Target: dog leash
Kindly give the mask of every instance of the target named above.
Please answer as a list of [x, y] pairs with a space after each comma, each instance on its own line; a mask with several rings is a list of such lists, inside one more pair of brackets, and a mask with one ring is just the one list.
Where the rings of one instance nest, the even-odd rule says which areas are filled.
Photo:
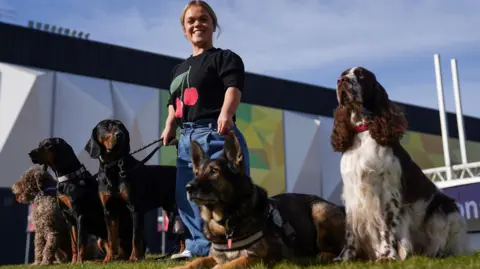
[[[160, 148], [160, 147], [164, 146], [162, 139], [158, 139], [128, 154], [131, 156], [159, 142], [161, 143], [156, 147], [143, 159], [138, 163], [135, 166], [132, 170], [136, 170], [139, 167], [143, 165], [149, 160], [153, 157], [153, 156]], [[124, 163], [123, 158], [117, 161], [116, 163], [120, 169], [119, 174], [120, 178], [125, 178], [126, 176], [126, 172], [123, 168]], [[174, 138], [167, 145], [167, 146], [178, 145], [178, 140]], [[108, 185], [112, 184], [108, 181], [108, 177], [107, 179]]]
[[[157, 151], [163, 146], [164, 146], [163, 141], [164, 140], [159, 138], [148, 144], [130, 153], [130, 155], [136, 154], [137, 153], [159, 142], [160, 142], [159, 146], [155, 147], [137, 166], [137, 167], [144, 164], [150, 160], [156, 152]], [[177, 139], [173, 139], [166, 145], [169, 146], [178, 145], [178, 141]]]

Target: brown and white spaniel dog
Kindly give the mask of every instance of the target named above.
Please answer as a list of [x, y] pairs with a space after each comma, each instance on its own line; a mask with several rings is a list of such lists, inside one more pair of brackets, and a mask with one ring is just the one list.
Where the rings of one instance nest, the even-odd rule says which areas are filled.
[[343, 182], [343, 199], [346, 207], [347, 217], [346, 246], [337, 260], [363, 259], [380, 261], [387, 260], [405, 259], [409, 254], [422, 255], [433, 257], [464, 254], [467, 250], [466, 243], [467, 238], [465, 221], [459, 211], [455, 201], [439, 190], [434, 183], [430, 181], [401, 145], [400, 140], [407, 128], [406, 118], [389, 98], [385, 90], [376, 79], [373, 73], [362, 67], [356, 67], [344, 71], [338, 80], [336, 92], [339, 105], [334, 114], [334, 127], [331, 137], [331, 143], [334, 151], [342, 153], [340, 168]]

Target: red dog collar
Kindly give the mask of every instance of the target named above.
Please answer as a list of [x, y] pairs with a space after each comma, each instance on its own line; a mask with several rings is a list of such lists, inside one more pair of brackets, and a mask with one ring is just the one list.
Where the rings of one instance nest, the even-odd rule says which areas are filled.
[[364, 132], [364, 131], [368, 130], [368, 126], [365, 124], [361, 124], [356, 126], [355, 127], [355, 131], [358, 133]]

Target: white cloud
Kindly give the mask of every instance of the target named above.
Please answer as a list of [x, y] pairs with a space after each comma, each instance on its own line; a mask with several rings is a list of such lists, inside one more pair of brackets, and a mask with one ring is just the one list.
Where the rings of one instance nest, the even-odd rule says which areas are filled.
[[[379, 60], [406, 54], [433, 53], [432, 48], [438, 49], [480, 42], [480, 35], [476, 35], [480, 17], [476, 13], [480, 8], [480, 1], [466, 0], [453, 4], [447, 1], [425, 0], [419, 1], [389, 0], [351, 0], [340, 3], [331, 1], [305, 0], [243, 0], [234, 2], [219, 0], [211, 0], [211, 4], [216, 11], [223, 31], [220, 37], [216, 42], [216, 46], [230, 48], [238, 53], [244, 58], [248, 70], [260, 73], [272, 73], [298, 69], [323, 68], [333, 63], [343, 62], [348, 63]], [[162, 15], [145, 15], [152, 13], [136, 8], [125, 10], [96, 9], [89, 17], [66, 15], [60, 23], [77, 26], [91, 32], [92, 39], [185, 58], [190, 52], [190, 46], [184, 38], [179, 23], [179, 17], [184, 1], [175, 1], [162, 5]]]

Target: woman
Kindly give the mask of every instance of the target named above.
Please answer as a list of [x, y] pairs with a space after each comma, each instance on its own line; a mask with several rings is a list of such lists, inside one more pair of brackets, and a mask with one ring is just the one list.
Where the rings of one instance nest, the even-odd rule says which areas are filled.
[[205, 1], [190, 1], [183, 10], [180, 19], [184, 34], [191, 44], [193, 49], [192, 55], [173, 69], [173, 75], [170, 90], [171, 96], [168, 103], [168, 116], [165, 127], [161, 136], [165, 144], [175, 135], [177, 126], [182, 128], [178, 146], [176, 198], [179, 210], [179, 214], [188, 231], [184, 252], [172, 256], [172, 259], [189, 258], [193, 256], [208, 256], [210, 244], [204, 236], [202, 230], [202, 223], [198, 206], [187, 200], [185, 188], [186, 184], [194, 178], [190, 156], [190, 140], [195, 140], [200, 143], [207, 154], [212, 158], [218, 157], [223, 149], [224, 134], [233, 129], [239, 140], [244, 156], [245, 169], [249, 175], [249, 158], [248, 149], [243, 135], [237, 128], [235, 124], [235, 113], [240, 102], [241, 92], [244, 86], [245, 71], [242, 59], [232, 51], [213, 47], [213, 33], [217, 31], [218, 25], [217, 17], [211, 7]]

